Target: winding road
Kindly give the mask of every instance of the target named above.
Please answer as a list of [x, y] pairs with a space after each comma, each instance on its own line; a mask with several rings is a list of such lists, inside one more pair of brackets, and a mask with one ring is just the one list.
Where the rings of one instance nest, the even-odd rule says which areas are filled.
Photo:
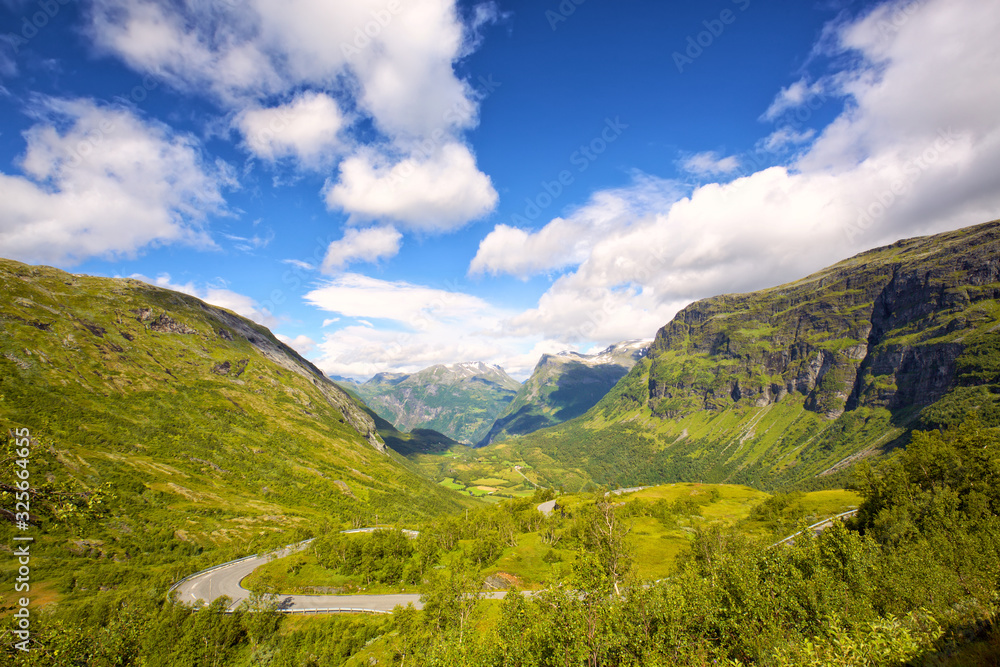
[[[172, 586], [170, 592], [176, 591], [176, 599], [181, 603], [196, 604], [200, 601], [210, 603], [222, 596], [228, 596], [231, 601], [228, 611], [232, 611], [251, 595], [251, 591], [244, 588], [241, 582], [257, 568], [275, 559], [284, 557], [305, 549], [311, 543], [311, 539], [270, 552], [247, 557], [219, 565], [186, 577]], [[418, 594], [386, 594], [382, 595], [279, 595], [278, 600], [278, 611], [285, 613], [390, 613], [395, 607], [411, 604], [418, 609], [423, 607]], [[842, 519], [857, 513], [854, 509], [810, 526], [807, 530], [819, 532], [828, 527], [835, 520]], [[544, 514], [551, 514], [556, 504], [554, 500], [539, 505], [538, 510]], [[484, 593], [486, 599], [503, 599], [505, 591]], [[372, 532], [378, 528], [361, 528], [342, 532], [347, 533]], [[801, 533], [796, 533], [771, 546], [773, 547], [791, 541]], [[417, 531], [402, 531], [412, 538], [417, 536]]]
[[[244, 558], [207, 569], [185, 578], [172, 586], [170, 592], [176, 591], [178, 601], [189, 604], [197, 604], [199, 600], [209, 603], [223, 596], [228, 596], [231, 601], [229, 610], [233, 611], [252, 594], [240, 583], [257, 568], [275, 559], [287, 556], [307, 548], [313, 540], [307, 540], [275, 551]], [[384, 595], [278, 595], [278, 611], [285, 613], [321, 613], [340, 612], [389, 613], [398, 605], [413, 604], [415, 608], [421, 609], [422, 605], [419, 594], [388, 594]], [[378, 528], [360, 528], [341, 532], [348, 533], [372, 532]], [[484, 597], [498, 599], [503, 598], [504, 592], [486, 593]], [[417, 531], [403, 530], [405, 534], [413, 539], [418, 535]]]

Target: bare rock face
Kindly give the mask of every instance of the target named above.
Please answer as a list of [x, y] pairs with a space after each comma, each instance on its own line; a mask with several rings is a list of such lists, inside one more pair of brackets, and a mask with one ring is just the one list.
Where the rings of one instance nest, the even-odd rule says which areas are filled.
[[149, 324], [149, 328], [154, 331], [181, 334], [196, 334], [196, 330], [182, 323], [177, 322], [166, 314], [162, 314]]
[[974, 329], [983, 317], [976, 305], [1000, 299], [1000, 223], [990, 223], [959, 232], [909, 240], [855, 257], [795, 283], [750, 294], [721, 296], [693, 303], [660, 330], [650, 352], [649, 403], [655, 414], [672, 419], [702, 409], [723, 409], [738, 402], [764, 407], [794, 393], [804, 396], [804, 407], [831, 419], [862, 406], [894, 409], [933, 404], [955, 386], [957, 362], [964, 348], [962, 333]]

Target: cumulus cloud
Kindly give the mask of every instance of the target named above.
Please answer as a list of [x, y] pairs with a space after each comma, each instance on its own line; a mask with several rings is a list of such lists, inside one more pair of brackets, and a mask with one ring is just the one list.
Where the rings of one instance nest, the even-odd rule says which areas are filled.
[[376, 262], [381, 259], [394, 257], [399, 251], [402, 235], [395, 229], [391, 227], [374, 227], [365, 229], [348, 229], [342, 239], [331, 243], [324, 259], [322, 268], [325, 273], [330, 273], [341, 269], [350, 263], [359, 261], [370, 262]]
[[[504, 321], [505, 333], [608, 342], [651, 334], [687, 302], [715, 294], [756, 289], [792, 280], [860, 251], [906, 237], [952, 229], [1000, 217], [1000, 199], [994, 175], [1000, 172], [1000, 88], [983, 85], [1000, 66], [1000, 10], [998, 0], [925, 0], [900, 17], [898, 4], [886, 4], [855, 20], [834, 26], [834, 41], [855, 65], [826, 77], [824, 87], [848, 100], [844, 112], [819, 133], [791, 165], [771, 167], [728, 182], [704, 185], [656, 210], [631, 205], [627, 190], [618, 193], [627, 209], [603, 224], [579, 225], [577, 229], [588, 238], [585, 258], [557, 280], [534, 309]], [[558, 218], [539, 230], [495, 229], [483, 242], [469, 270], [505, 272], [520, 276], [563, 265], [548, 239], [565, 234], [566, 221]], [[808, 98], [811, 88], [802, 81], [782, 91], [766, 115], [775, 115]], [[505, 260], [497, 250], [502, 245], [505, 253], [533, 256], [531, 262]], [[586, 207], [571, 218], [594, 217]], [[949, 49], [927, 49], [926, 44], [949, 44]], [[648, 181], [635, 185], [636, 190], [649, 189]]]
[[[426, 231], [449, 231], [492, 210], [498, 199], [488, 177], [479, 170], [461, 134], [478, 123], [478, 94], [454, 73], [453, 64], [478, 44], [479, 29], [499, 16], [493, 3], [477, 6], [467, 27], [452, 0], [357, 0], [337, 3], [324, 0], [256, 0], [250, 3], [205, 3], [162, 0], [94, 0], [91, 15], [91, 34], [99, 48], [115, 54], [135, 69], [157, 77], [184, 91], [204, 92], [237, 112], [236, 123], [250, 152], [269, 161], [287, 157], [310, 169], [331, 165], [340, 150], [351, 154], [325, 192], [329, 207], [342, 210], [356, 220], [385, 220]], [[347, 151], [345, 107], [370, 120], [380, 136], [373, 138], [359, 129], [352, 138], [364, 145]], [[297, 95], [291, 102], [275, 105], [273, 101]]]
[[628, 227], [649, 213], [667, 208], [682, 195], [681, 183], [643, 175], [636, 175], [633, 186], [596, 192], [587, 203], [564, 218], [556, 218], [536, 232], [507, 225], [498, 225], [481, 243], [469, 269], [470, 275], [487, 273], [495, 275], [506, 273], [525, 279], [533, 275], [579, 265], [589, 256], [595, 246], [609, 235]]
[[483, 216], [495, 207], [498, 197], [490, 179], [476, 168], [475, 159], [468, 147], [458, 143], [447, 143], [428, 155], [419, 153], [395, 162], [375, 151], [365, 150], [343, 161], [340, 166], [339, 181], [329, 182], [325, 191], [326, 202], [330, 208], [340, 208], [351, 213], [354, 221], [390, 220], [407, 229], [428, 232], [450, 231]]
[[269, 108], [255, 108], [246, 110], [239, 115], [236, 122], [247, 146], [256, 156], [271, 161], [291, 156], [308, 167], [319, 167], [332, 161], [337, 155], [342, 144], [340, 133], [346, 123], [337, 101], [325, 93], [305, 92], [287, 104]]
[[88, 100], [47, 100], [41, 100], [43, 119], [26, 132], [27, 149], [20, 163], [23, 175], [0, 174], [0, 245], [5, 255], [26, 261], [70, 265], [91, 257], [132, 257], [149, 246], [180, 243], [201, 247], [213, 246], [203, 227], [207, 213], [224, 213], [225, 207], [220, 189], [228, 177], [203, 163], [196, 140], [157, 124], [145, 122], [126, 109], [102, 107]]

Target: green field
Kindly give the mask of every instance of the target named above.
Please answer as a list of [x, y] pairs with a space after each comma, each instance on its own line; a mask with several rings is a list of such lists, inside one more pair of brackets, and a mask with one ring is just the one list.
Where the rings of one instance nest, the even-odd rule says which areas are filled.
[[[794, 500], [781, 510], [782, 521], [769, 523], [751, 518], [752, 510], [774, 496], [744, 486], [679, 483], [652, 487], [619, 496], [611, 495], [630, 528], [629, 540], [636, 572], [641, 580], [655, 580], [668, 576], [674, 568], [677, 557], [688, 550], [695, 534], [713, 527], [739, 526], [746, 534], [760, 540], [774, 541], [783, 536], [782, 526], [816, 522], [857, 506], [859, 498], [855, 492], [844, 490], [826, 490], [796, 495]], [[521, 532], [516, 537], [516, 546], [505, 546], [495, 562], [482, 569], [483, 576], [527, 589], [535, 589], [567, 580], [579, 545], [571, 537], [574, 517], [599, 497], [592, 494], [567, 494], [557, 497], [557, 509], [543, 529]], [[315, 549], [311, 549], [276, 560], [256, 570], [244, 583], [250, 589], [269, 588], [283, 594], [354, 594], [362, 591], [369, 594], [421, 592], [422, 584], [379, 584], [355, 575], [345, 575], [318, 565]], [[454, 549], [441, 553], [441, 563], [449, 564], [469, 553], [473, 546], [474, 539], [457, 539]], [[651, 514], [664, 505], [678, 508], [666, 521]], [[349, 536], [353, 540], [368, 539], [363, 533]], [[542, 537], [550, 527], [548, 540]], [[475, 515], [466, 522], [478, 521]]]

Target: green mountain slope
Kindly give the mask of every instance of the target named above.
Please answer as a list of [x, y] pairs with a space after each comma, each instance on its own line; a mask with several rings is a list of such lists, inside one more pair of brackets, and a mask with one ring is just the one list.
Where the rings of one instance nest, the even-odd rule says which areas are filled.
[[772, 487], [825, 476], [828, 483], [858, 461], [905, 441], [910, 428], [952, 424], [972, 408], [990, 423], [1000, 419], [1000, 221], [939, 235], [907, 240], [854, 257], [796, 282], [749, 294], [720, 296], [693, 303], [659, 331], [649, 354], [599, 404], [581, 418], [496, 447], [498, 456], [524, 459], [541, 479], [570, 486], [590, 481], [624, 485], [662, 480], [727, 481]]
[[434, 366], [410, 375], [383, 373], [352, 389], [383, 418], [402, 431], [417, 429], [431, 429], [457, 441], [469, 444], [477, 442], [488, 432], [492, 424], [514, 397], [520, 388], [520, 383], [512, 379], [499, 367], [477, 362]]
[[[194, 571], [200, 563], [183, 561], [154, 539], [201, 549], [241, 551], [275, 533], [309, 529], [323, 523], [367, 522], [375, 518], [412, 520], [459, 508], [467, 501], [417, 475], [407, 461], [386, 447], [367, 411], [263, 327], [189, 296], [135, 281], [86, 277], [0, 259], [0, 446], [9, 429], [27, 428], [38, 443], [29, 462], [39, 529], [53, 540], [50, 557], [80, 559], [80, 564], [61, 568], [65, 574], [93, 560], [117, 558], [123, 569], [140, 553], [163, 559], [179, 572]], [[77, 532], [91, 545], [72, 554], [60, 536], [78, 515]], [[13, 507], [7, 487], [2, 488], [4, 507]], [[39, 578], [45, 570], [45, 557], [38, 555]], [[101, 520], [91, 513], [99, 497]], [[273, 539], [289, 541], [288, 533]]]
[[645, 353], [651, 341], [627, 341], [609, 347], [599, 354], [589, 355], [567, 352], [556, 355], [543, 355], [530, 376], [522, 385], [511, 403], [495, 422], [488, 433], [477, 445], [484, 446], [512, 435], [522, 435], [564, 422], [581, 415], [592, 407], [626, 374]]

